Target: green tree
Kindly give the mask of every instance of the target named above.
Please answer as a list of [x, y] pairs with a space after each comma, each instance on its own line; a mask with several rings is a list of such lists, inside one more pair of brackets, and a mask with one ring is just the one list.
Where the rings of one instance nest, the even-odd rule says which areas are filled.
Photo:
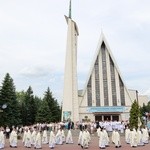
[[36, 117], [36, 122], [44, 123], [47, 122], [51, 122], [51, 119], [52, 115], [49, 108], [48, 104], [46, 100], [44, 100], [41, 102], [41, 106], [40, 104]]
[[18, 104], [19, 102], [19, 106], [21, 117], [20, 116], [21, 119], [21, 124], [25, 125], [26, 116], [26, 112], [25, 103], [26, 92], [22, 91], [20, 92], [16, 92], [17, 98]]
[[38, 110], [38, 109], [42, 103], [42, 99], [37, 96], [34, 96], [35, 105], [36, 109], [36, 114]]
[[43, 99], [46, 100], [49, 107], [49, 109], [51, 113], [51, 121], [54, 122], [60, 121], [61, 117], [61, 110], [59, 105], [57, 101], [57, 99], [56, 101], [54, 97], [53, 99], [52, 92], [50, 90], [49, 86], [47, 90], [48, 91], [46, 91]]
[[23, 117], [22, 115], [23, 119], [23, 124], [26, 125], [31, 125], [35, 123], [35, 119], [37, 110], [34, 98], [33, 92], [31, 87], [30, 85], [26, 92], [24, 101], [22, 105], [23, 111]]
[[1, 117], [0, 115], [0, 125], [2, 125], [6, 126], [6, 125], [10, 126], [15, 125], [15, 126], [21, 123], [20, 115], [19, 106], [16, 96], [15, 87], [13, 81], [14, 80], [10, 77], [9, 73], [7, 73], [3, 80], [2, 85], [0, 92], [0, 104], [2, 107], [2, 104], [6, 104], [7, 106], [7, 108], [2, 111], [4, 112], [0, 113]]
[[145, 113], [150, 113], [150, 100], [147, 105], [143, 104], [143, 107], [140, 108], [141, 113], [144, 117], [145, 115]]
[[[28, 104], [29, 106], [29, 100], [28, 102], [29, 98], [27, 98], [27, 93], [27, 92], [22, 91], [20, 92], [16, 92], [17, 96], [17, 101], [19, 102], [19, 106], [21, 115], [22, 123], [23, 125], [27, 125], [28, 124], [27, 122], [28, 120], [26, 119], [27, 115], [27, 110], [31, 108], [27, 108]], [[34, 96], [34, 102], [35, 116], [35, 118], [38, 110], [38, 109], [42, 102], [41, 98], [37, 97], [39, 96]], [[28, 92], [29, 93], [33, 93], [30, 91], [32, 91], [31, 87], [29, 87]], [[29, 95], [31, 94], [28, 94]]]
[[132, 103], [130, 113], [129, 123], [130, 125], [130, 128], [136, 128], [137, 130], [139, 122], [141, 120], [139, 120], [141, 116], [140, 113], [140, 109], [137, 101], [136, 100]]
[[149, 114], [150, 112], [150, 101], [146, 104], [148, 105], [143, 104], [143, 107], [140, 107], [140, 111], [142, 116], [143, 116], [147, 119], [145, 120], [142, 120], [144, 125], [145, 124], [148, 122], [146, 120], [150, 120], [150, 116], [146, 114]]

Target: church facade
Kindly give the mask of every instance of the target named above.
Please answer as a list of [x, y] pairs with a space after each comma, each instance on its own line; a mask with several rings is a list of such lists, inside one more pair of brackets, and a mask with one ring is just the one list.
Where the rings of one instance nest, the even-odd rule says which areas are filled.
[[136, 91], [134, 89], [132, 96], [130, 90], [128, 90], [124, 82], [118, 67], [112, 54], [109, 46], [103, 33], [102, 32], [97, 48], [96, 55], [95, 55], [93, 63], [91, 65], [90, 71], [88, 77], [87, 76], [87, 81], [83, 90], [79, 91], [78, 97], [79, 101], [79, 114], [80, 120], [84, 119], [84, 118], [95, 121], [98, 120], [128, 120], [129, 118], [129, 113], [131, 106], [133, 100], [137, 99]]
[[[103, 120], [101, 121], [108, 120], [128, 120], [131, 107], [133, 101], [135, 100], [140, 101], [141, 97], [138, 96], [138, 92], [135, 90], [129, 90], [126, 86], [116, 62], [113, 56], [110, 48], [103, 33], [101, 33], [95, 56], [93, 59], [89, 73], [87, 77], [87, 80], [83, 89], [78, 91], [77, 78], [77, 46], [78, 42], [77, 42], [79, 34], [78, 28], [76, 23], [71, 17], [71, 0], [70, 0], [69, 13], [69, 17], [65, 16], [67, 23], [68, 27], [67, 38], [66, 57], [65, 61], [64, 82], [63, 94], [62, 109], [62, 121], [71, 120], [75, 122], [80, 121], [85, 119], [90, 121]], [[145, 99], [147, 102], [149, 101]]]

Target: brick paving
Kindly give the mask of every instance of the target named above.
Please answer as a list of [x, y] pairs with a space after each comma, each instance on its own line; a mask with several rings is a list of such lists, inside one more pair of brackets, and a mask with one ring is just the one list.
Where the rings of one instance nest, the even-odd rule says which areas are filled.
[[[77, 142], [78, 138], [78, 131], [76, 134], [74, 130], [73, 136], [74, 144], [70, 144], [56, 145], [54, 149], [57, 150], [81, 150], [83, 149], [79, 146], [78, 146]], [[129, 150], [133, 149], [142, 150], [149, 150], [150, 148], [150, 144], [146, 144], [145, 146], [135, 147], [137, 148], [131, 148], [130, 145], [125, 143], [124, 136], [121, 136], [121, 140], [122, 146], [121, 148], [114, 148], [116, 147], [112, 144], [110, 144], [110, 146], [105, 149], [108, 150], [113, 150], [117, 149], [124, 150]], [[3, 149], [10, 150], [14, 149], [19, 150], [26, 150], [28, 149], [33, 150], [34, 148], [35, 147], [29, 148], [27, 148], [23, 147], [22, 140], [18, 140], [18, 147], [16, 148], [10, 148], [9, 146], [9, 142], [7, 138], [5, 146], [5, 148]], [[97, 150], [99, 149], [98, 144], [98, 137], [96, 135], [92, 135], [94, 136], [91, 136], [91, 141], [90, 145], [88, 149], [91, 150]], [[45, 150], [50, 150], [47, 143], [47, 145], [42, 145], [42, 149]]]

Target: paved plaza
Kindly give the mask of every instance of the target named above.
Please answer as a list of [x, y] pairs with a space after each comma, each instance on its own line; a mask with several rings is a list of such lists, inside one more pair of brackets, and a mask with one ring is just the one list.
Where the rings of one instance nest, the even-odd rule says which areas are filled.
[[[54, 149], [59, 150], [82, 150], [82, 148], [77, 144], [78, 138], [78, 132], [76, 131], [72, 131], [75, 132], [72, 134], [74, 134], [73, 136], [74, 144], [70, 144], [56, 145]], [[145, 146], [140, 146], [135, 148], [131, 148], [130, 145], [125, 143], [124, 136], [121, 136], [121, 140], [122, 146], [121, 148], [115, 148], [114, 144], [111, 143], [109, 147], [105, 148], [108, 150], [114, 150], [116, 149], [127, 150], [135, 149], [140, 150], [149, 150], [150, 148], [150, 144], [146, 144]], [[9, 150], [15, 149], [22, 150], [26, 150], [28, 149], [33, 150], [34, 148], [35, 147], [29, 148], [27, 148], [23, 147], [23, 145], [22, 140], [18, 140], [18, 147], [16, 148], [10, 148], [9, 146], [9, 142], [7, 138], [6, 142], [5, 147], [4, 149]], [[91, 136], [91, 141], [90, 145], [88, 149], [91, 150], [96, 150], [101, 149], [98, 146], [98, 137], [96, 135], [92, 135], [94, 136]], [[46, 145], [42, 145], [42, 149], [45, 150], [49, 150], [48, 144]], [[77, 132], [76, 134], [74, 133]]]

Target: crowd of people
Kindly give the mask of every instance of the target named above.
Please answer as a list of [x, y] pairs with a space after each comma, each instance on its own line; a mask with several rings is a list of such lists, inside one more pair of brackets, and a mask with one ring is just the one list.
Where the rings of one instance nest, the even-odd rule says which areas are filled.
[[31, 126], [20, 127], [16, 127], [12, 126], [12, 128], [7, 127], [5, 128], [1, 127], [0, 130], [0, 149], [4, 148], [5, 146], [5, 139], [9, 139], [9, 143], [11, 148], [17, 148], [18, 140], [20, 136], [24, 147], [30, 148], [33, 147], [36, 149], [41, 149], [43, 144], [47, 144], [50, 149], [54, 149], [56, 145], [71, 144], [73, 144], [72, 129], [79, 130], [78, 143], [81, 147], [82, 148], [86, 149], [90, 146], [91, 140], [91, 136], [97, 135], [98, 139], [98, 147], [102, 149], [107, 148], [112, 142], [116, 148], [122, 147], [121, 146], [120, 134], [126, 135], [125, 136], [125, 141], [126, 143], [131, 145], [131, 147], [143, 146], [146, 144], [148, 144], [149, 140], [148, 129], [145, 127], [139, 128], [136, 130], [135, 128], [131, 129], [128, 128], [128, 122], [111, 121], [107, 121], [85, 122], [77, 122], [75, 125], [73, 122], [69, 121], [67, 122], [52, 123], [48, 124], [44, 123], [43, 124], [39, 123], [36, 124]]

